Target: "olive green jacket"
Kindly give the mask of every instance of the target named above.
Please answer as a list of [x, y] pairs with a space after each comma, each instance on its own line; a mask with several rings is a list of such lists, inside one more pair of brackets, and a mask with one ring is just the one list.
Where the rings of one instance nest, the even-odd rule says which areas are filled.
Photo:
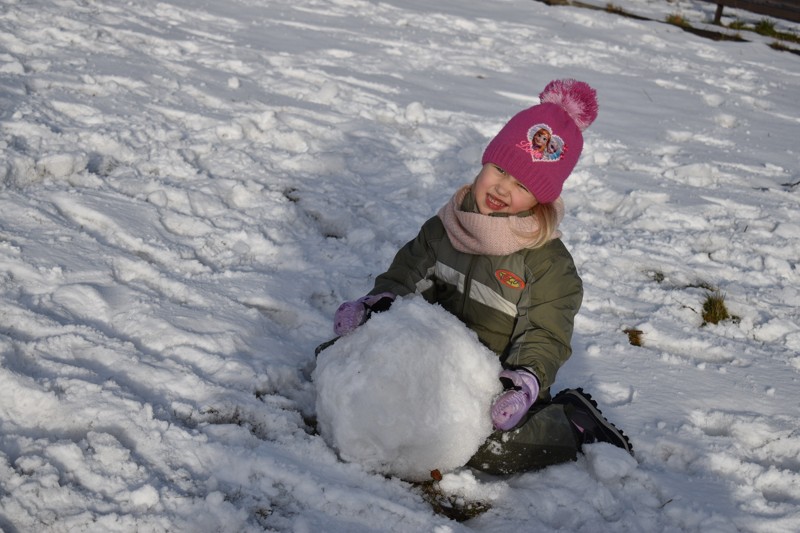
[[434, 216], [423, 225], [417, 237], [400, 249], [386, 272], [377, 277], [372, 294], [388, 291], [401, 296], [413, 293], [421, 294], [427, 301], [438, 303], [476, 332], [481, 342], [500, 356], [505, 368], [527, 368], [537, 376], [541, 386], [540, 399], [549, 399], [549, 388], [555, 379], [558, 370], [570, 356], [574, 317], [581, 305], [583, 293], [582, 282], [576, 270], [573, 259], [560, 239], [554, 239], [538, 249], [524, 249], [507, 256], [472, 255], [458, 251], [452, 245], [441, 220]]

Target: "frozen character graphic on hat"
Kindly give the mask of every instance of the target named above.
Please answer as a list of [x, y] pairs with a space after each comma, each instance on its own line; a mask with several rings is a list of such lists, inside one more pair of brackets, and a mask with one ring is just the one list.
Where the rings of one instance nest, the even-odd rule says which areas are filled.
[[553, 134], [552, 128], [548, 124], [541, 123], [533, 126], [528, 130], [527, 137], [530, 144], [530, 152], [531, 156], [534, 161], [555, 161], [559, 160], [564, 148], [564, 141], [558, 136]]
[[552, 161], [556, 161], [560, 159], [563, 151], [564, 151], [564, 143], [562, 138], [556, 135], [553, 135], [550, 140], [547, 149], [547, 159]]
[[547, 151], [552, 135], [552, 130], [545, 124], [538, 124], [529, 129], [527, 136], [531, 146], [531, 155], [533, 159], [538, 160], [544, 159], [547, 155]]

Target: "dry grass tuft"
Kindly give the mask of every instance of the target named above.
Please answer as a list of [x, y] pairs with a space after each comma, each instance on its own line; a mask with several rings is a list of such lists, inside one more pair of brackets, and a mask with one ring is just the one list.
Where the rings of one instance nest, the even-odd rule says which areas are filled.
[[624, 330], [628, 337], [629, 343], [634, 346], [641, 347], [643, 344], [643, 333], [641, 330], [628, 328]]
[[729, 319], [731, 316], [725, 304], [725, 296], [720, 291], [716, 290], [716, 291], [706, 293], [706, 298], [703, 303], [703, 308], [702, 317], [704, 322], [703, 325], [709, 324], [717, 324], [722, 321]]
[[686, 28], [691, 26], [688, 20], [682, 15], [677, 13], [675, 14], [671, 14], [667, 16], [666, 21], [668, 23], [682, 28]]

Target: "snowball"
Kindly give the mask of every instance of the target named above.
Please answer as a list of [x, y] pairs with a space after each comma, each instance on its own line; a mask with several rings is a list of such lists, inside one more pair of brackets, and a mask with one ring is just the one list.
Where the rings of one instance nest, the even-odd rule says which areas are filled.
[[343, 460], [360, 463], [370, 470], [414, 481], [430, 479], [431, 470], [437, 469], [443, 473], [464, 465], [491, 433], [490, 404], [502, 388], [498, 379], [501, 368], [498, 357], [479, 342], [476, 335], [440, 306], [427, 303], [421, 298], [405, 298], [396, 300], [389, 311], [375, 315], [365, 324], [320, 353], [313, 376], [317, 389], [316, 411], [321, 436], [337, 451]]
[[424, 106], [418, 102], [413, 102], [408, 105], [405, 111], [405, 117], [408, 122], [413, 123], [424, 123], [426, 120], [426, 114]]
[[590, 473], [599, 481], [606, 484], [616, 482], [629, 475], [636, 468], [638, 463], [635, 458], [625, 451], [609, 443], [597, 443], [590, 446], [585, 446], [583, 452], [588, 461]]

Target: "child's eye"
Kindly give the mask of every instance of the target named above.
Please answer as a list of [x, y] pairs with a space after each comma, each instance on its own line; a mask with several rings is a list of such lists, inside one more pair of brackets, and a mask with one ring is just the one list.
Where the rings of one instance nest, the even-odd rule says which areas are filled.
[[503, 175], [505, 175], [508, 173], [505, 170], [498, 166], [495, 166], [495, 169], [500, 173]]

